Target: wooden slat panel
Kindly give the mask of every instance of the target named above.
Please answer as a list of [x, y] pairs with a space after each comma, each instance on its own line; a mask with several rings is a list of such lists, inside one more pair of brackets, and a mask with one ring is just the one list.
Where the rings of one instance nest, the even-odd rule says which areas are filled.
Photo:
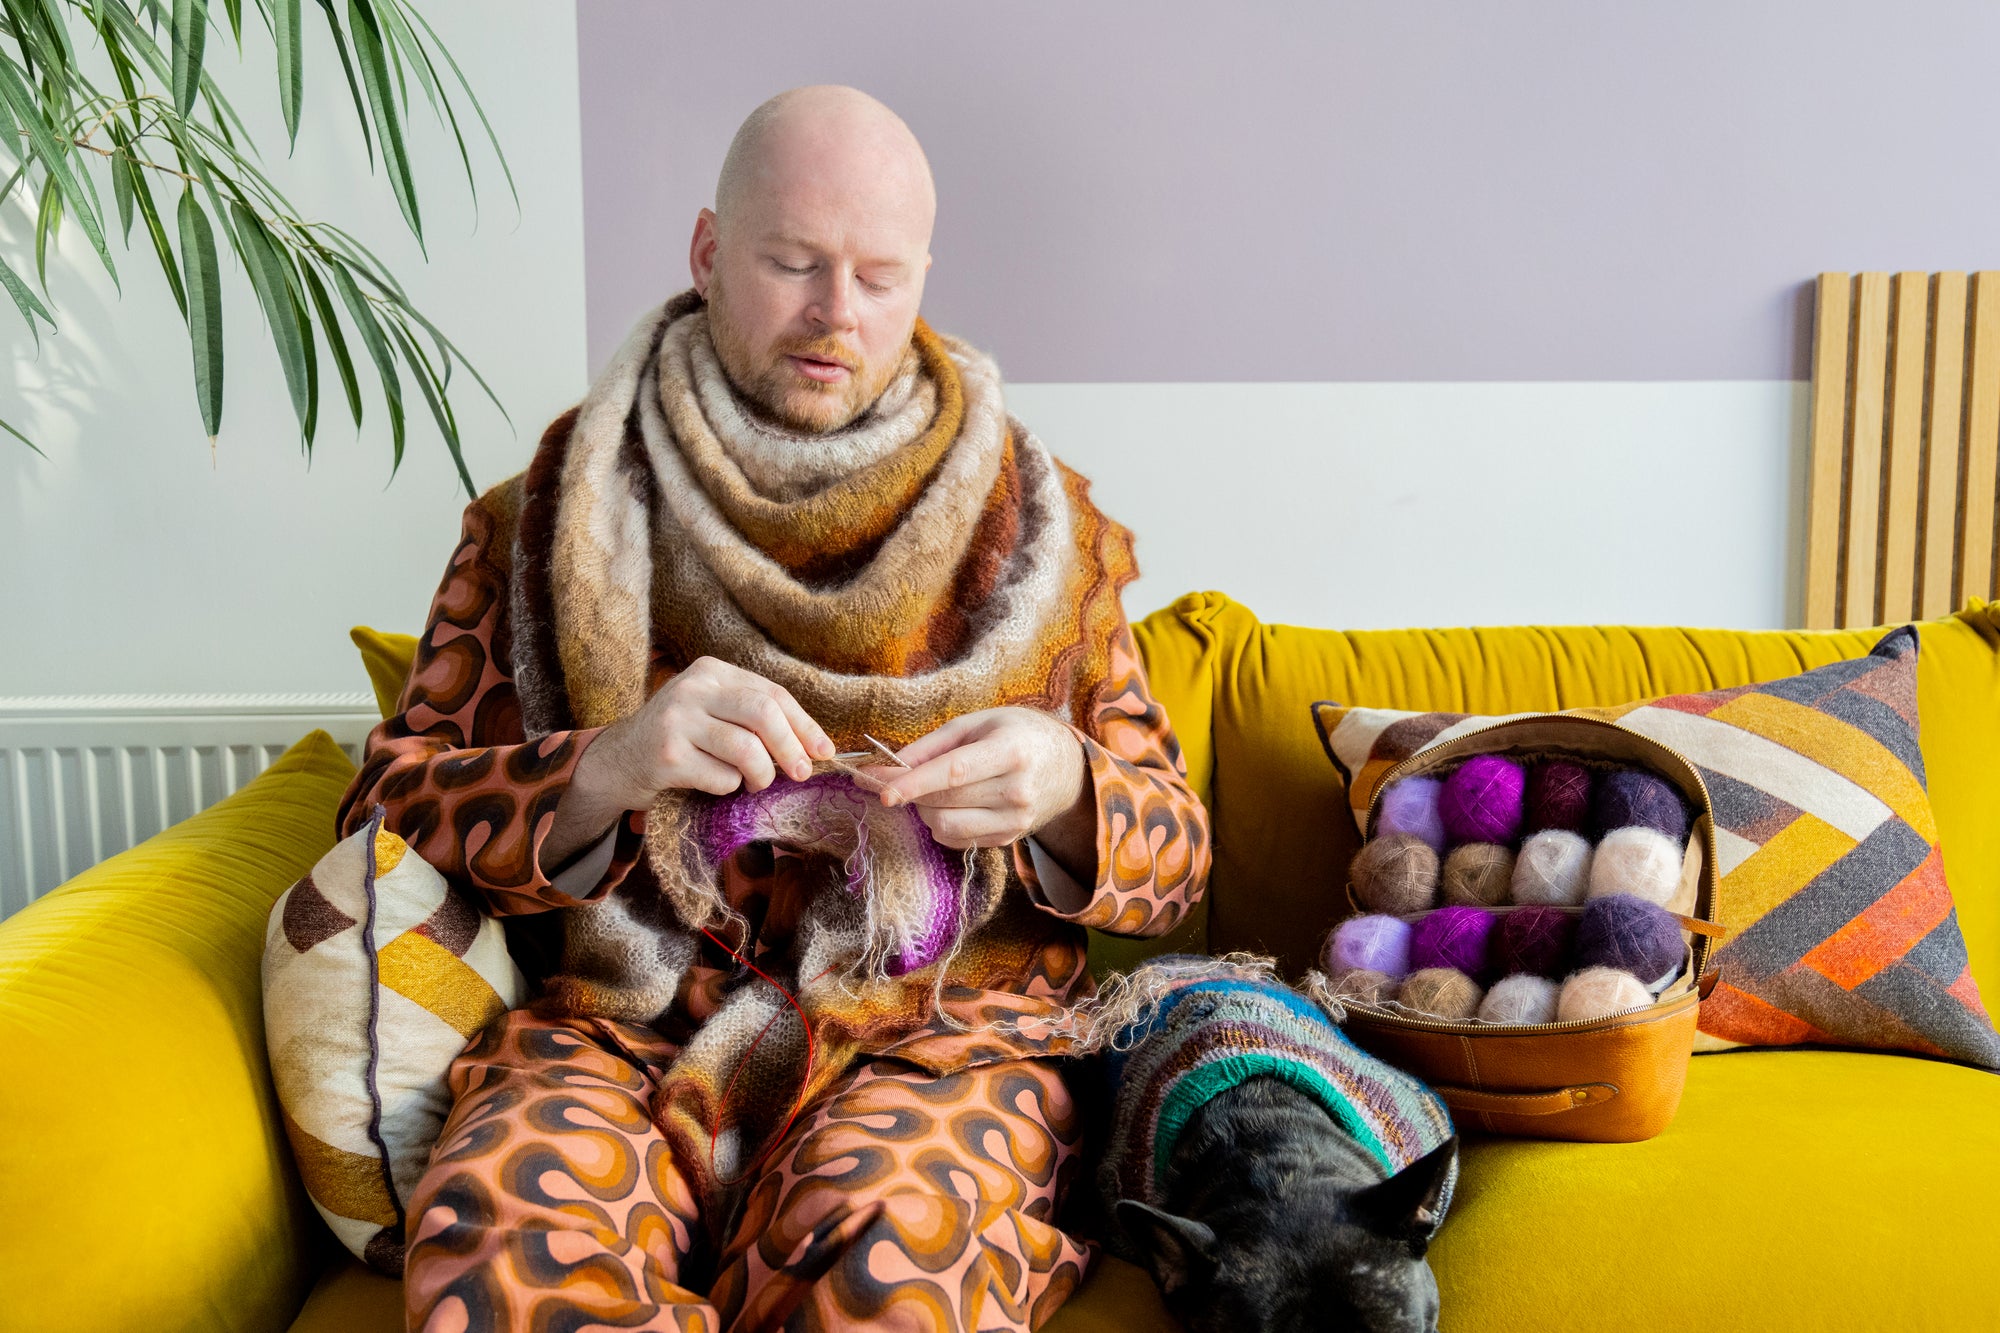
[[1813, 360], [1807, 550], [1805, 577], [1805, 626], [1817, 629], [1836, 629], [1841, 571], [1841, 539], [1850, 327], [1850, 279], [1847, 273], [1824, 273], [1818, 277]]
[[1881, 624], [1911, 620], [1915, 612], [1919, 491], [1930, 287], [1928, 273], [1902, 272], [1894, 279], [1892, 335], [1887, 395], [1886, 483], [1880, 525], [1882, 530], [1879, 617]]
[[1966, 419], [1967, 429], [1960, 597], [1992, 598], [1994, 592], [1996, 495], [2000, 495], [2000, 408], [2000, 271], [1975, 273], [1973, 280]]
[[1879, 623], [1876, 615], [1879, 555], [1885, 392], [1890, 311], [1890, 281], [1887, 273], [1859, 274], [1853, 347], [1845, 536], [1843, 545], [1846, 569], [1842, 595], [1841, 624], [1852, 625]]
[[1946, 615], [1956, 608], [1958, 560], [1962, 434], [1962, 391], [1966, 352], [1965, 338], [1968, 289], [1966, 275], [1955, 271], [1936, 274], [1930, 342], [1930, 401], [1926, 433], [1925, 472], [1926, 493], [1920, 614], [1926, 619]]

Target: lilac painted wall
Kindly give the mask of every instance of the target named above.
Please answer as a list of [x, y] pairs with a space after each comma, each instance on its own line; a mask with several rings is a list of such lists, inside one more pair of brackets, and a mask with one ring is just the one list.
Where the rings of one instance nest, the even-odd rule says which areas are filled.
[[2000, 267], [2000, 3], [1842, 0], [1605, 4], [1600, 0], [1510, 0], [1510, 4], [1010, 0], [1006, 3], [580, 0], [578, 8], [590, 361], [600, 366], [644, 306], [685, 284], [687, 239], [735, 125], [765, 95], [804, 82], [843, 81], [868, 89], [899, 110], [928, 146], [942, 195], [927, 312], [934, 322], [990, 347], [1014, 381], [1305, 380], [1677, 380], [1805, 378], [1809, 314], [1802, 283], [1819, 269]]

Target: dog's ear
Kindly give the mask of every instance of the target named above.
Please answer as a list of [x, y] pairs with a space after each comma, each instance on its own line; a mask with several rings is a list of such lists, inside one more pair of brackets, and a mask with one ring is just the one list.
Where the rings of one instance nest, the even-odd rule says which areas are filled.
[[1440, 1223], [1458, 1152], [1458, 1138], [1454, 1135], [1440, 1146], [1388, 1179], [1353, 1195], [1348, 1204], [1354, 1216], [1371, 1230], [1388, 1238], [1408, 1243], [1414, 1255], [1421, 1258]]
[[1216, 1237], [1212, 1230], [1201, 1222], [1165, 1212], [1137, 1200], [1121, 1198], [1115, 1206], [1116, 1219], [1144, 1255], [1162, 1293], [1171, 1294], [1213, 1272], [1216, 1260]]

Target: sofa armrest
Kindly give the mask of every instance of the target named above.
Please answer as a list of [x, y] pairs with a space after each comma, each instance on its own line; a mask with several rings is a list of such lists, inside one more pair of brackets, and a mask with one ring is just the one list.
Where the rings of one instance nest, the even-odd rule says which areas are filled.
[[289, 1324], [324, 1256], [324, 1232], [298, 1183], [268, 1072], [261, 1015], [260, 957], [270, 904], [332, 845], [336, 807], [354, 767], [328, 734], [315, 731], [232, 797], [78, 876], [0, 925], [0, 1204], [8, 1238], [0, 1250], [0, 1288], [10, 1316], [37, 1330], [122, 1328], [268, 1330]]

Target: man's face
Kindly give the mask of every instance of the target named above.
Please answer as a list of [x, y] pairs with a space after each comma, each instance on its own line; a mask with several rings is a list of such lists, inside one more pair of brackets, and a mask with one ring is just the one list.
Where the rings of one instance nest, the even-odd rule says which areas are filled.
[[840, 163], [836, 153], [833, 161], [773, 162], [730, 202], [726, 220], [705, 209], [697, 225], [692, 256], [696, 285], [707, 297], [712, 338], [724, 369], [738, 392], [773, 419], [793, 429], [823, 433], [843, 427], [867, 411], [891, 381], [913, 334], [929, 260], [930, 207], [890, 170], [887, 179], [870, 179], [867, 161]]

